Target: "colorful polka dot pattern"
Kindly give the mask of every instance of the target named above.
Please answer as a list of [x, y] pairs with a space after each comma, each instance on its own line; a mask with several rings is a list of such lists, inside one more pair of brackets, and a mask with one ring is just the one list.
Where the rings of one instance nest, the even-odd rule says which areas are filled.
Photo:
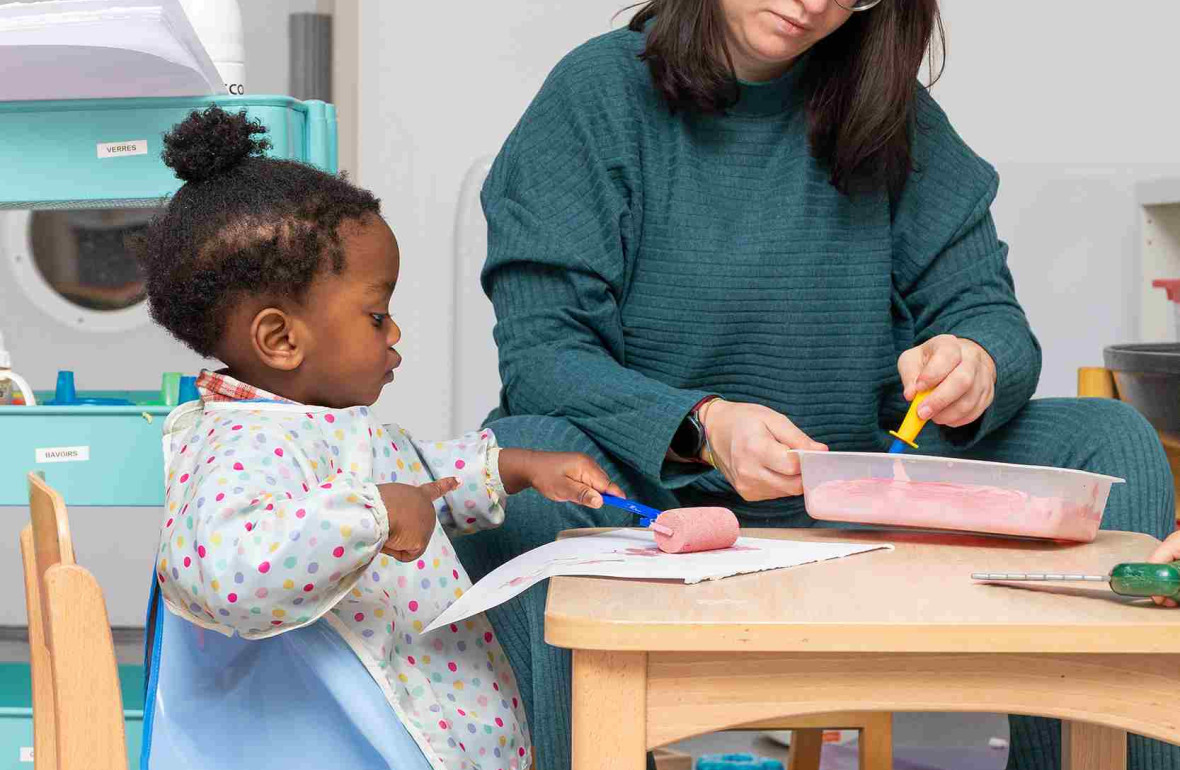
[[[460, 486], [456, 491], [436, 503], [441, 524], [449, 533], [464, 534], [497, 527], [503, 523], [505, 513], [501, 498], [498, 468], [491, 470], [482, 458], [488, 454], [490, 435], [489, 431], [468, 434], [457, 440], [441, 442], [412, 442], [426, 466], [433, 470], [436, 478], [452, 476], [460, 480]], [[411, 441], [404, 431], [397, 429], [402, 436]]]
[[462, 486], [439, 504], [440, 519], [459, 531], [490, 527], [503, 520], [503, 504], [487, 480], [486, 459], [496, 440], [487, 430], [447, 442], [418, 443], [396, 426], [380, 426], [365, 407], [335, 410], [226, 402], [211, 404], [191, 427], [174, 435], [168, 465], [166, 507], [157, 574], [163, 596], [172, 611], [201, 626], [257, 639], [310, 623], [330, 610], [350, 631], [350, 645], [385, 677], [406, 725], [438, 768], [465, 770], [523, 770], [530, 762], [528, 734], [517, 685], [502, 649], [483, 615], [424, 636], [420, 631], [471, 585], [440, 524], [421, 559], [405, 564], [379, 552], [389, 530], [376, 484], [391, 481], [418, 485], [443, 476], [458, 476]]

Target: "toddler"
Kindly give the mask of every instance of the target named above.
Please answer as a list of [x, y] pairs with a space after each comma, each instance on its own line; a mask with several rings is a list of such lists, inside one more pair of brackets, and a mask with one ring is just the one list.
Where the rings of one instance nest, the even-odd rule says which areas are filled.
[[423, 636], [422, 629], [471, 585], [444, 532], [458, 534], [501, 524], [505, 496], [532, 487], [550, 499], [599, 507], [602, 493], [623, 494], [588, 456], [500, 448], [487, 429], [447, 442], [420, 442], [399, 427], [378, 423], [369, 408], [395, 376], [401, 332], [388, 311], [399, 273], [399, 247], [372, 194], [301, 163], [264, 158], [263, 126], [212, 106], [192, 115], [165, 137], [164, 160], [185, 183], [135, 244], [146, 274], [152, 318], [193, 350], [226, 366], [199, 377], [200, 400], [176, 408], [165, 424], [166, 500], [148, 628], [148, 693], [142, 766], [146, 768], [406, 768], [520, 770], [531, 765], [529, 736], [516, 683], [492, 628], [483, 616]]

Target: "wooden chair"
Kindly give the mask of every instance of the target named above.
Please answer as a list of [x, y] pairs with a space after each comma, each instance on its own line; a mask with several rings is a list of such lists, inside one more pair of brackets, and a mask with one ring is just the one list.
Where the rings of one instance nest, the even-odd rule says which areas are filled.
[[121, 694], [114, 645], [102, 592], [93, 575], [75, 563], [66, 509], [62, 497], [37, 474], [28, 474], [31, 522], [20, 535], [26, 592], [33, 699], [35, 770], [128, 770]]

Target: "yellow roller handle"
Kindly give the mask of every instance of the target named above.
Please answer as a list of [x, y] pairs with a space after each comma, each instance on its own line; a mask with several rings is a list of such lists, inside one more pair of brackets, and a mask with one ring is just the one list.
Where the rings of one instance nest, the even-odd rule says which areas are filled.
[[920, 405], [930, 393], [930, 391], [921, 391], [916, 394], [900, 427], [897, 431], [889, 431], [892, 436], [914, 449], [918, 448], [914, 440], [927, 421], [918, 417], [918, 409]]

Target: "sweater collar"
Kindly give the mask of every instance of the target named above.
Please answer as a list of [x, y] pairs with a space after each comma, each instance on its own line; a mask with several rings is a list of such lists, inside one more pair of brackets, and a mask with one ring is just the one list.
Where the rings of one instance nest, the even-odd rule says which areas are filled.
[[730, 107], [728, 112], [735, 115], [758, 116], [775, 115], [802, 104], [804, 94], [801, 86], [810, 53], [805, 53], [797, 59], [789, 70], [773, 80], [757, 83], [738, 80], [739, 96], [737, 103]]

